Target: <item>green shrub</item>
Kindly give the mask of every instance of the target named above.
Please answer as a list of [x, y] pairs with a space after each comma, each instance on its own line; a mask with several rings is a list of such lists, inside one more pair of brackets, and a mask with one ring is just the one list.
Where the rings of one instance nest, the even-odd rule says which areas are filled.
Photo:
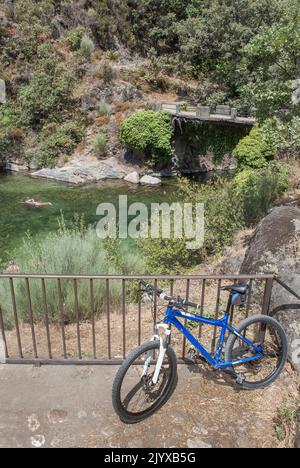
[[274, 157], [276, 149], [275, 146], [266, 139], [262, 131], [258, 126], [254, 126], [249, 135], [245, 137], [239, 142], [234, 151], [233, 154], [237, 162], [238, 170], [243, 170], [248, 168], [257, 169], [262, 168], [267, 166], [269, 160], [270, 160]]
[[139, 239], [138, 244], [141, 250], [147, 266], [147, 268], [150, 274], [181, 274], [190, 267], [198, 265], [201, 261], [201, 253], [186, 249], [186, 239], [154, 239], [148, 238], [150, 239]]
[[[81, 274], [89, 275], [94, 274], [142, 274], [144, 270], [144, 265], [137, 253], [132, 251], [134, 247], [123, 242], [113, 241], [114, 255], [111, 255], [111, 242], [101, 240], [96, 236], [96, 231], [92, 226], [84, 230], [82, 221], [78, 220], [72, 228], [66, 228], [63, 221], [58, 232], [50, 235], [45, 239], [39, 242], [30, 238], [26, 239], [22, 248], [15, 253], [14, 261], [20, 271], [28, 271], [38, 274], [64, 274], [68, 275]], [[72, 281], [61, 281], [65, 320], [72, 321], [76, 318], [74, 306], [74, 286]], [[57, 281], [46, 281], [48, 310], [50, 321], [59, 321], [59, 315]], [[87, 281], [78, 281], [78, 293], [80, 309], [80, 315], [83, 320], [91, 317], [89, 285]], [[32, 280], [30, 286], [34, 318], [37, 322], [44, 317], [44, 311], [41, 305], [43, 301], [40, 281]], [[13, 326], [13, 312], [9, 292], [9, 283], [1, 280], [0, 289], [1, 305], [3, 309], [7, 326]], [[28, 305], [24, 282], [15, 280], [16, 301], [20, 319], [28, 322]], [[95, 312], [98, 316], [104, 308], [107, 299], [105, 281], [94, 281]], [[122, 291], [121, 281], [111, 281], [110, 288], [110, 301], [113, 306], [119, 307]]]
[[53, 167], [55, 164], [55, 159], [61, 155], [67, 156], [72, 154], [77, 144], [83, 139], [84, 131], [80, 125], [75, 123], [67, 123], [59, 127], [57, 124], [49, 124], [45, 126], [40, 134], [40, 151], [38, 159], [39, 166]]
[[87, 35], [83, 35], [82, 40], [81, 38], [80, 49], [82, 54], [85, 58], [89, 60], [91, 57], [91, 55], [95, 49], [94, 43], [93, 42]]
[[114, 70], [109, 61], [104, 59], [96, 66], [96, 67], [94, 71], [94, 75], [97, 79], [102, 80], [104, 84], [108, 84], [109, 83], [114, 79], [115, 75]]
[[98, 112], [99, 116], [108, 116], [112, 114], [113, 110], [111, 106], [104, 101], [103, 100], [99, 102], [98, 108]]
[[237, 201], [237, 207], [240, 212], [241, 219], [244, 225], [254, 224], [260, 217], [265, 214], [275, 200], [282, 195], [284, 191], [288, 189], [288, 165], [273, 161], [267, 167], [256, 170], [246, 169], [237, 174], [232, 183], [232, 192]]
[[105, 155], [106, 151], [107, 139], [108, 141], [107, 136], [105, 133], [101, 132], [97, 134], [92, 142], [92, 145], [97, 156], [98, 157], [102, 157]]
[[81, 43], [82, 40], [85, 33], [85, 28], [81, 26], [77, 26], [75, 29], [68, 33], [66, 37], [66, 41], [72, 51], [76, 51], [76, 50], [80, 49]]
[[293, 158], [299, 158], [300, 152], [300, 116], [294, 116], [288, 121], [283, 121], [275, 117], [265, 120], [261, 127], [263, 133], [265, 137], [269, 139], [274, 145], [278, 154], [286, 156]]
[[171, 118], [170, 114], [162, 112], [156, 112], [149, 110], [148, 111], [138, 112], [134, 114], [122, 123], [120, 136], [122, 143], [133, 150], [143, 154], [147, 158], [151, 159], [155, 162], [170, 162], [173, 154], [173, 150], [171, 141], [173, 133], [173, 129], [171, 123]]
[[167, 92], [169, 85], [169, 83], [166, 77], [159, 73], [160, 74], [154, 74], [154, 72], [152, 73], [147, 73], [144, 77], [145, 80], [147, 84], [148, 84], [151, 91], [155, 91], [159, 90], [163, 92]]
[[34, 75], [28, 85], [22, 87], [20, 93], [20, 102], [22, 106], [22, 118], [24, 123], [28, 125], [38, 125], [42, 121], [50, 117], [53, 118], [59, 114], [63, 109], [64, 111], [66, 105], [70, 104], [73, 80], [71, 73], [67, 69], [62, 66], [61, 68], [57, 68], [57, 72], [55, 76], [47, 72], [42, 72]]
[[0, 153], [13, 150], [11, 146], [20, 145], [23, 135], [21, 124], [20, 113], [20, 109], [16, 106], [10, 101], [5, 104], [0, 105]]
[[184, 239], [175, 239], [173, 235], [170, 239], [139, 239], [139, 245], [142, 250], [149, 273], [153, 274], [174, 273], [182, 273], [187, 269], [195, 266], [204, 261], [210, 256], [220, 253], [226, 245], [231, 243], [234, 235], [240, 228], [253, 225], [266, 213], [276, 199], [281, 196], [288, 187], [288, 173], [286, 165], [271, 161], [267, 167], [256, 170], [249, 169], [239, 172], [237, 176], [231, 180], [220, 179], [212, 183], [199, 185], [182, 177], [178, 194], [179, 200], [188, 203], [204, 203], [205, 222], [204, 243], [202, 248], [198, 250], [188, 250]]

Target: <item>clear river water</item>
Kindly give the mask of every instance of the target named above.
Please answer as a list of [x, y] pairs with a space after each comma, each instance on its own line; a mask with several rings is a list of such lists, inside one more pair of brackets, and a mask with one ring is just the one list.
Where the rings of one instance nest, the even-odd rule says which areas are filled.
[[[22, 240], [28, 232], [37, 239], [42, 238], [50, 232], [57, 230], [58, 226], [58, 220], [62, 213], [67, 225], [72, 223], [75, 215], [84, 216], [84, 220], [88, 224], [96, 223], [100, 218], [96, 214], [96, 207], [103, 202], [112, 202], [117, 206], [119, 195], [127, 195], [129, 204], [136, 201], [143, 202], [149, 206], [153, 202], [171, 201], [176, 200], [176, 189], [177, 181], [173, 179], [165, 179], [161, 186], [155, 187], [135, 186], [122, 181], [104, 181], [96, 185], [78, 187], [41, 179], [35, 179], [25, 175], [0, 173], [0, 267], [10, 259], [15, 248], [19, 248], [22, 244]], [[53, 206], [49, 206], [42, 208], [34, 208], [20, 203], [28, 198], [33, 198], [40, 201], [51, 202]]]

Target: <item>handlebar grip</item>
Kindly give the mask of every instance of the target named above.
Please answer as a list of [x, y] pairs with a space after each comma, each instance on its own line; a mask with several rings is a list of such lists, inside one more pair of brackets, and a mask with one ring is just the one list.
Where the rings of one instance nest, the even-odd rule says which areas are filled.
[[183, 301], [183, 305], [194, 308], [199, 309], [201, 308], [200, 304], [198, 304], [186, 301]]
[[145, 290], [150, 289], [151, 289], [153, 293], [155, 291], [158, 296], [160, 296], [163, 292], [163, 290], [159, 288], [156, 288], [152, 285], [147, 283], [143, 280], [140, 280], [140, 284], [141, 284], [147, 289]]
[[148, 285], [144, 280], [140, 280], [139, 283], [143, 285], [145, 287], [149, 286]]

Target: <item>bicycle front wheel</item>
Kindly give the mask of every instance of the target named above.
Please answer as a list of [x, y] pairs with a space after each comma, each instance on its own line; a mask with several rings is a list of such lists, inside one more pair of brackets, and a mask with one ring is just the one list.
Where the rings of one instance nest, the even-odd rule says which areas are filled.
[[145, 343], [133, 351], [122, 364], [115, 378], [113, 386], [112, 397], [113, 406], [116, 412], [122, 421], [126, 423], [136, 423], [145, 419], [162, 407], [170, 397], [175, 389], [177, 382], [177, 363], [175, 354], [172, 348], [168, 346], [158, 380], [157, 384], [154, 385], [152, 381], [159, 352], [160, 343], [158, 340]]
[[[245, 379], [242, 385], [243, 388], [250, 389], [257, 389], [266, 387], [276, 380], [282, 371], [287, 360], [288, 348], [286, 333], [278, 321], [271, 317], [263, 315], [257, 315], [248, 318], [240, 323], [236, 330], [244, 337], [260, 348], [261, 346], [264, 357], [259, 360], [255, 360], [235, 366], [235, 371], [243, 374]], [[248, 345], [240, 338], [232, 334], [228, 339], [225, 350], [225, 358], [226, 362], [231, 362], [256, 355], [255, 349]]]

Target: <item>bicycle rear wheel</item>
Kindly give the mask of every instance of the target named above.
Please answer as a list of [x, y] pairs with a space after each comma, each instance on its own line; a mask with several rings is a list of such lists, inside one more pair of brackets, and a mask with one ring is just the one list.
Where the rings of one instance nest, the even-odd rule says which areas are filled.
[[[288, 347], [286, 333], [278, 321], [271, 317], [262, 315], [256, 315], [241, 322], [237, 328], [237, 331], [257, 346], [262, 348], [264, 356], [262, 359], [249, 362], [234, 366], [236, 372], [243, 374], [245, 379], [242, 385], [243, 388], [250, 389], [257, 389], [266, 387], [276, 380], [282, 371], [287, 359]], [[256, 353], [254, 349], [237, 336], [232, 334], [228, 339], [225, 350], [225, 358], [226, 362], [231, 362], [253, 356]]]
[[156, 362], [159, 352], [160, 342], [158, 340], [145, 343], [131, 353], [123, 363], [116, 375], [113, 386], [112, 397], [113, 406], [116, 412], [122, 421], [126, 423], [136, 423], [150, 416], [165, 404], [172, 394], [176, 387], [177, 381], [177, 363], [175, 354], [172, 348], [168, 346], [157, 384], [153, 385], [152, 380], [156, 366]]

